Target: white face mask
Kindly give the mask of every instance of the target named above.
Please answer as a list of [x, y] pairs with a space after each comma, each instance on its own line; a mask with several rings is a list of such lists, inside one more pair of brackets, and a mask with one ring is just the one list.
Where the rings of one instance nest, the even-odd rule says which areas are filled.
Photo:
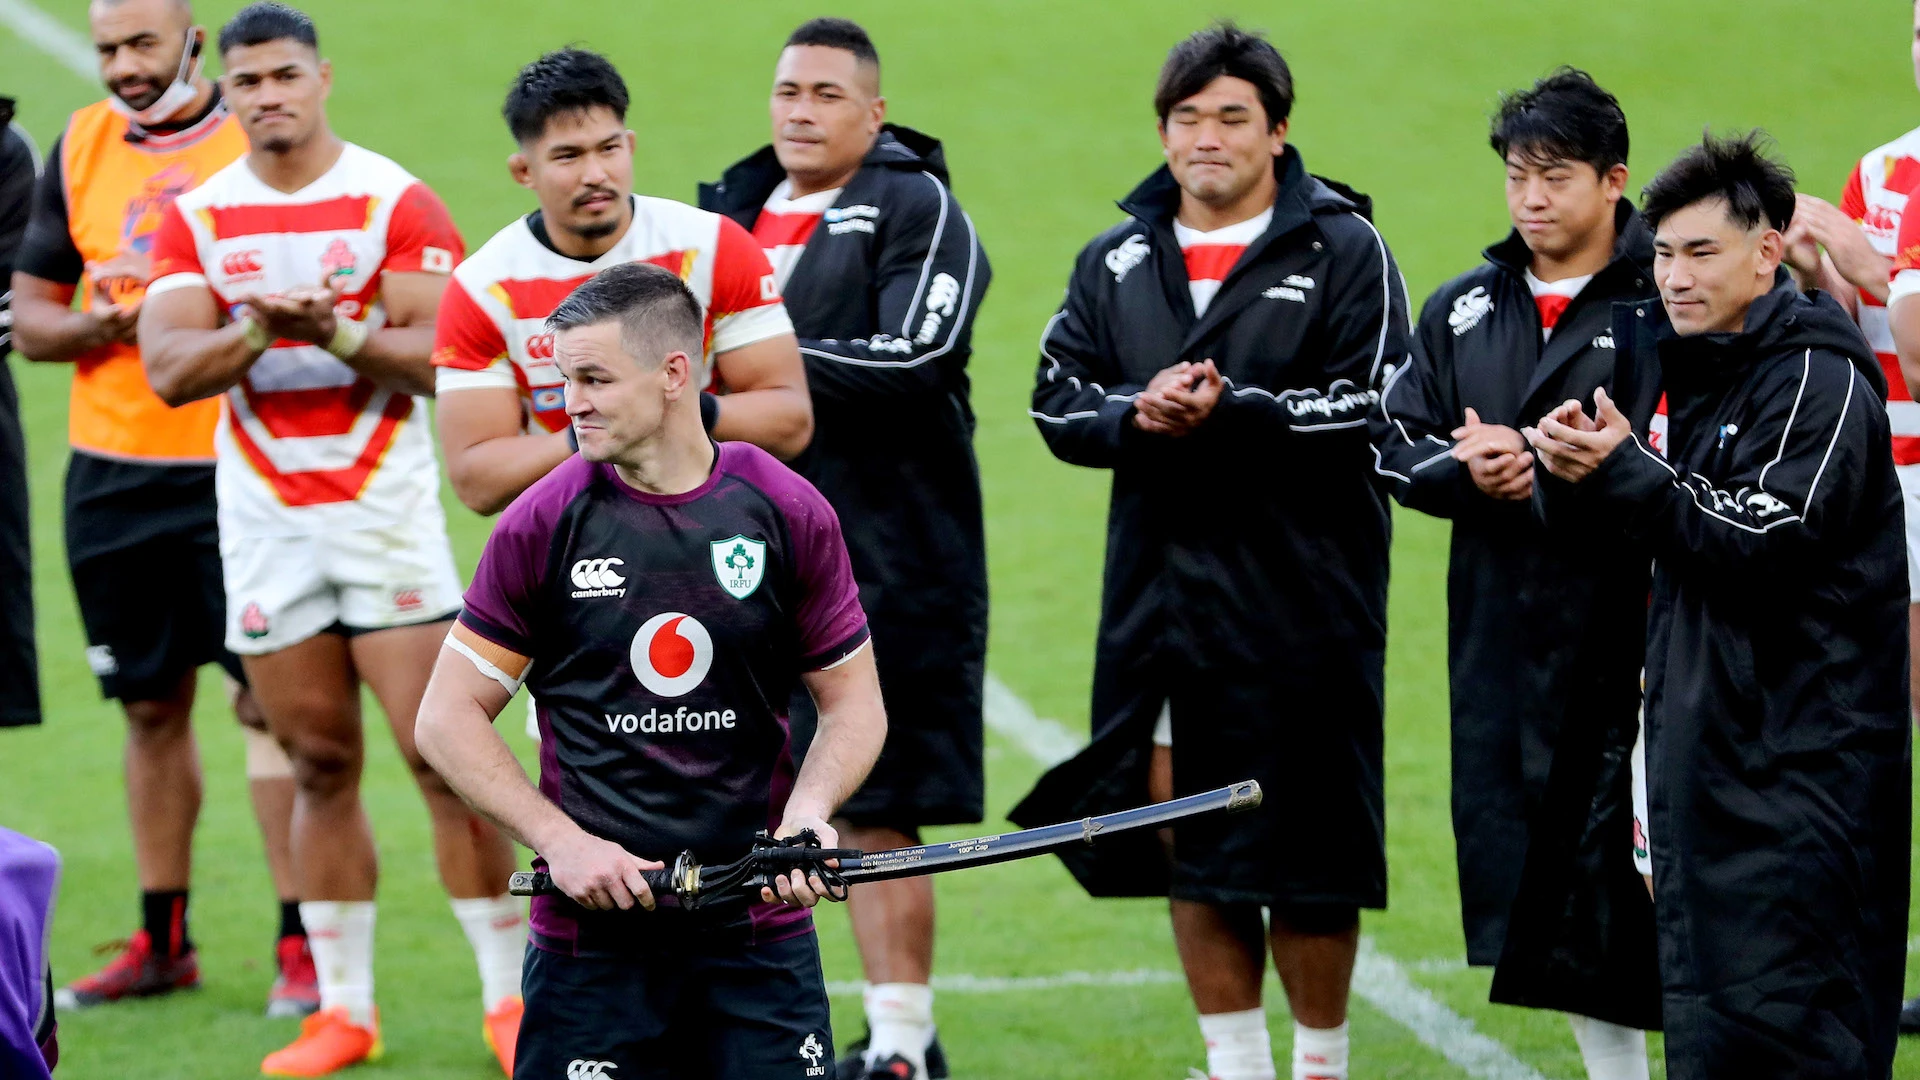
[[167, 120], [193, 101], [197, 92], [194, 84], [201, 71], [206, 32], [204, 27], [190, 27], [178, 70], [175, 79], [155, 102], [146, 108], [135, 111], [116, 94], [109, 98], [114, 109], [143, 127], [149, 127]]

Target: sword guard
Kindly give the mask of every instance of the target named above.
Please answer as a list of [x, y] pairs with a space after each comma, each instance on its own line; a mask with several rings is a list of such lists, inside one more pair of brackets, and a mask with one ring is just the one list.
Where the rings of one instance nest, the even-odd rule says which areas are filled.
[[1098, 834], [1104, 830], [1105, 826], [1092, 817], [1086, 817], [1081, 820], [1082, 836], [1082, 841], [1089, 845], [1093, 844]]

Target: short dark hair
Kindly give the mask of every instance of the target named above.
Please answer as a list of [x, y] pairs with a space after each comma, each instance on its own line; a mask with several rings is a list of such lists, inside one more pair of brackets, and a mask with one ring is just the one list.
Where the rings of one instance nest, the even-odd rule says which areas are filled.
[[1563, 65], [1528, 88], [1503, 94], [1491, 125], [1490, 144], [1504, 162], [1512, 153], [1535, 165], [1556, 161], [1582, 161], [1602, 175], [1629, 160], [1628, 123], [1618, 100], [1584, 71]]
[[654, 366], [667, 352], [685, 351], [698, 367], [704, 359], [704, 316], [698, 300], [676, 274], [654, 264], [637, 262], [620, 264], [600, 272], [574, 290], [547, 316], [546, 329], [553, 333], [615, 321], [620, 323], [622, 348], [646, 366]]
[[1725, 201], [1729, 218], [1748, 230], [1764, 222], [1784, 233], [1793, 219], [1796, 203], [1794, 171], [1771, 155], [1772, 142], [1763, 130], [1755, 130], [1718, 139], [1706, 132], [1701, 143], [1681, 154], [1643, 189], [1642, 213], [1654, 228], [1668, 215], [1699, 202], [1718, 199]]
[[1153, 100], [1159, 121], [1164, 125], [1175, 105], [1199, 93], [1216, 78], [1223, 76], [1239, 77], [1255, 86], [1271, 129], [1288, 119], [1295, 99], [1291, 71], [1279, 51], [1259, 33], [1243, 30], [1231, 21], [1223, 21], [1191, 35], [1171, 49], [1161, 71]]
[[302, 11], [274, 0], [262, 0], [240, 10], [222, 28], [218, 37], [218, 51], [223, 57], [234, 48], [256, 46], [279, 40], [291, 40], [318, 51], [317, 29], [311, 17]]
[[878, 69], [880, 62], [879, 54], [867, 32], [857, 23], [849, 19], [830, 17], [813, 18], [802, 24], [792, 32], [783, 47], [816, 46], [839, 49], [852, 53], [857, 60]]
[[515, 140], [523, 145], [539, 138], [554, 115], [600, 107], [607, 108], [624, 121], [630, 102], [628, 87], [607, 57], [583, 48], [569, 47], [547, 53], [522, 68], [513, 82], [503, 106], [503, 116]]

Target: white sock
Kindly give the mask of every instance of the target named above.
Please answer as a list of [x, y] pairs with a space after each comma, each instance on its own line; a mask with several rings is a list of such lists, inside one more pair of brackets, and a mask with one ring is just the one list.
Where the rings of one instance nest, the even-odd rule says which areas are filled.
[[300, 907], [301, 919], [306, 929], [317, 972], [322, 1009], [345, 1008], [352, 1023], [368, 1028], [374, 1024], [373, 942], [376, 904], [371, 901], [302, 901]]
[[1292, 1080], [1348, 1080], [1349, 1040], [1348, 1025], [1344, 1023], [1335, 1028], [1317, 1029], [1303, 1026], [1295, 1022], [1292, 1058]]
[[1275, 1080], [1276, 1072], [1264, 1007], [1239, 1012], [1200, 1015], [1198, 1019], [1207, 1054], [1209, 1080]]
[[1590, 1080], [1648, 1080], [1650, 1073], [1644, 1031], [1576, 1014], [1567, 1014]]
[[474, 951], [482, 983], [483, 1007], [490, 1013], [508, 1000], [521, 994], [522, 965], [527, 939], [526, 917], [520, 903], [509, 895], [487, 898], [451, 899], [451, 907]]
[[898, 1053], [916, 1068], [916, 1075], [925, 1075], [925, 1054], [935, 1034], [932, 1014], [933, 990], [927, 985], [911, 983], [883, 983], [869, 986], [863, 994], [864, 1007], [871, 1034], [866, 1060], [871, 1065]]

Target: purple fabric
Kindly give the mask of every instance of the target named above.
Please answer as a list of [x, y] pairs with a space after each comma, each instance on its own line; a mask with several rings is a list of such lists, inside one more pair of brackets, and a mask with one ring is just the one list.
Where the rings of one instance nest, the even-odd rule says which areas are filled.
[[0, 1077], [44, 1080], [52, 1075], [35, 1031], [50, 1005], [46, 993], [47, 939], [60, 868], [59, 857], [50, 846], [0, 827]]
[[715, 473], [726, 472], [747, 481], [773, 500], [786, 518], [797, 550], [799, 573], [805, 596], [797, 616], [804, 665], [816, 670], [845, 658], [865, 641], [867, 624], [837, 514], [817, 489], [764, 450], [749, 443], [733, 442], [720, 445], [720, 467]]
[[496, 644], [526, 657], [533, 654], [530, 614], [558, 523], [569, 504], [594, 481], [599, 467], [576, 455], [566, 460], [526, 490], [501, 514], [486, 544], [479, 564], [463, 599], [462, 624]]

